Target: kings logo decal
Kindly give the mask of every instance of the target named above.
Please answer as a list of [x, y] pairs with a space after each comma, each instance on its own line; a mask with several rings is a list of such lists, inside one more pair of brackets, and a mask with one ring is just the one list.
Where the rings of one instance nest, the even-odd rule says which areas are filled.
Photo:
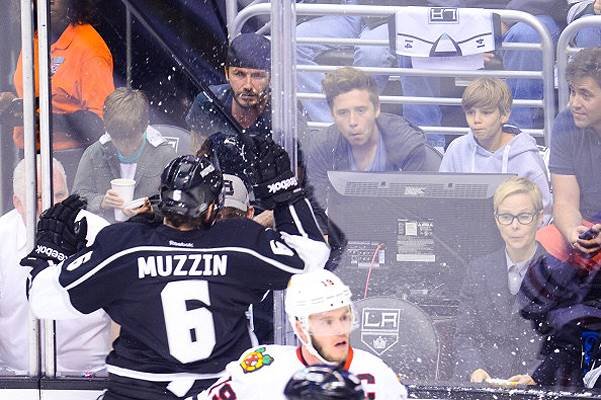
[[388, 308], [369, 308], [367, 307], [362, 310], [361, 321], [361, 342], [367, 346], [370, 350], [379, 356], [381, 356], [398, 342], [399, 336], [399, 332], [400, 310]]

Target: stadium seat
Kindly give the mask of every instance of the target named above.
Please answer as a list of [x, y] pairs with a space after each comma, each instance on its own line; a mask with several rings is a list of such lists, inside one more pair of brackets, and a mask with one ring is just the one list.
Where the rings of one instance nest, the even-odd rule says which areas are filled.
[[150, 126], [160, 132], [163, 137], [171, 144], [178, 155], [192, 154], [193, 152], [191, 141], [191, 137], [189, 131], [183, 128], [177, 126], [166, 124], [155, 124]]

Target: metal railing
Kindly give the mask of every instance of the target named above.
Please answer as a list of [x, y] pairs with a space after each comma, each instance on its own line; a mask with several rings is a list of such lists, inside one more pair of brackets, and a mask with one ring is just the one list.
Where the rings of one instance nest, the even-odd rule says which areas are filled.
[[567, 67], [569, 56], [580, 50], [580, 48], [572, 46], [570, 43], [574, 40], [576, 34], [582, 29], [590, 27], [596, 27], [601, 28], [601, 15], [591, 16], [593, 15], [580, 18], [569, 24], [562, 32], [558, 40], [557, 47], [557, 65], [558, 87], [558, 102], [560, 110], [567, 105], [569, 98], [569, 87], [565, 77], [565, 72]]
[[[502, 50], [542, 50], [542, 71], [510, 71], [504, 70], [496, 71], [490, 70], [482, 71], [434, 70], [407, 68], [397, 68], [357, 67], [371, 74], [392, 74], [402, 76], [472, 77], [488, 76], [508, 78], [539, 79], [543, 81], [543, 98], [539, 100], [514, 100], [514, 105], [540, 108], [544, 109], [544, 129], [533, 129], [528, 131], [535, 136], [544, 137], [546, 144], [550, 143], [550, 138], [553, 122], [556, 112], [553, 74], [554, 62], [554, 48], [548, 31], [538, 19], [529, 13], [511, 10], [489, 10], [499, 14], [503, 22], [523, 22], [535, 29], [541, 39], [541, 43], [502, 43]], [[358, 16], [390, 16], [403, 9], [403, 7], [361, 5], [296, 4], [296, 15], [311, 16], [335, 15]], [[460, 104], [460, 98], [397, 96], [381, 96], [381, 103], [447, 105]], [[235, 37], [249, 19], [256, 16], [270, 14], [272, 5], [265, 3], [252, 5], [241, 10], [237, 13], [231, 25], [230, 37]], [[296, 37], [297, 43], [313, 43], [337, 45], [366, 45], [377, 46], [388, 45], [388, 40], [369, 40], [342, 38], [328, 38]], [[338, 67], [331, 65], [296, 65], [296, 71], [326, 72]], [[324, 94], [297, 92], [297, 99], [320, 99], [325, 98]], [[456, 127], [454, 131], [445, 130], [441, 131], [439, 127], [421, 127], [426, 129], [447, 134], [464, 133], [465, 127]]]

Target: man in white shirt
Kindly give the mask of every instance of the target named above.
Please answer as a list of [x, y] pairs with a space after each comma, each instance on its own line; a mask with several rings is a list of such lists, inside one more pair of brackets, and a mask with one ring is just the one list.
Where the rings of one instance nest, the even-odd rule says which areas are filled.
[[[20, 266], [19, 261], [27, 254], [25, 216], [26, 209], [25, 194], [25, 164], [23, 159], [14, 170], [13, 181], [13, 203], [15, 208], [0, 218], [0, 304], [0, 369], [0, 374], [26, 374], [28, 369], [29, 309], [25, 291], [26, 283], [30, 268]], [[89, 376], [103, 371], [105, 367], [105, 358], [110, 348], [110, 319], [102, 310], [80, 319], [56, 322], [57, 372], [64, 375]], [[59, 161], [53, 159], [53, 174], [54, 204], [63, 200], [68, 196], [65, 171]], [[96, 232], [108, 222], [90, 213], [84, 211], [89, 227], [87, 241], [92, 242]], [[41, 197], [38, 197], [38, 210], [41, 210]], [[40, 175], [38, 169], [38, 185], [40, 182]], [[38, 193], [42, 192], [38, 186]]]
[[249, 350], [237, 361], [232, 362], [226, 367], [227, 375], [206, 391], [200, 395], [200, 399], [223, 400], [234, 398], [247, 399], [285, 399], [284, 390], [287, 382], [294, 373], [309, 365], [322, 364], [337, 365], [355, 375], [361, 380], [365, 393], [370, 399], [383, 400], [406, 399], [407, 393], [396, 374], [377, 357], [364, 351], [352, 348], [350, 344], [350, 335], [354, 320], [350, 290], [337, 276], [325, 269], [306, 274], [292, 277], [286, 292], [285, 308], [290, 322], [301, 344], [300, 346], [263, 345]]

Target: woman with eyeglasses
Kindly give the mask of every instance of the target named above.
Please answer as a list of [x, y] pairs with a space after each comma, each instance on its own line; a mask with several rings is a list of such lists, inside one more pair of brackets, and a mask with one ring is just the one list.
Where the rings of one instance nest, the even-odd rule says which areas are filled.
[[460, 297], [459, 314], [456, 323], [455, 348], [455, 378], [465, 382], [511, 385], [536, 383], [531, 375], [538, 363], [537, 356], [540, 348], [541, 338], [532, 327], [531, 323], [520, 316], [516, 296], [531, 261], [544, 255], [544, 249], [535, 241], [535, 234], [543, 219], [543, 204], [540, 190], [536, 184], [524, 177], [511, 177], [497, 188], [493, 199], [494, 215], [504, 245], [497, 251], [471, 262], [467, 270]]

